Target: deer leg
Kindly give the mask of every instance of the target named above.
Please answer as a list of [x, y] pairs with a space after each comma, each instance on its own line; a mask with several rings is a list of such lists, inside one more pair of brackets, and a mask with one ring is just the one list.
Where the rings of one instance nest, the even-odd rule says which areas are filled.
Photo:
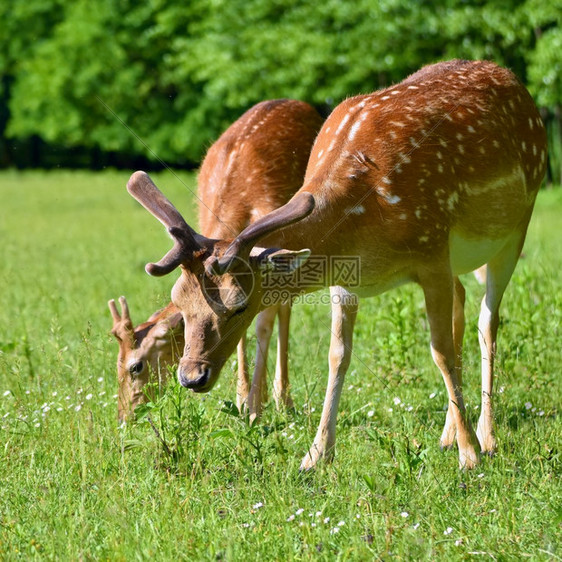
[[238, 343], [237, 352], [238, 368], [237, 391], [237, 396], [236, 403], [239, 411], [242, 411], [247, 401], [250, 387], [249, 377], [246, 356], [246, 334], [244, 334]]
[[289, 335], [289, 330], [291, 310], [291, 303], [284, 303], [279, 306], [278, 315], [278, 344], [276, 370], [274, 384], [274, 398], [278, 409], [284, 407], [289, 409], [293, 407], [293, 401], [290, 395], [289, 390], [288, 359]]
[[524, 236], [518, 235], [491, 261], [487, 265], [486, 293], [482, 301], [478, 325], [481, 354], [482, 384], [482, 397], [481, 412], [477, 428], [477, 435], [483, 452], [492, 456], [496, 451], [497, 445], [494, 433], [492, 399], [494, 362], [496, 351], [496, 341], [499, 322], [499, 308], [505, 290], [517, 263], [523, 244]]
[[[453, 311], [453, 340], [455, 352], [455, 368], [460, 386], [462, 387], [462, 350], [465, 327], [465, 320], [464, 309], [466, 292], [458, 277], [454, 277], [454, 284]], [[456, 436], [456, 429], [454, 421], [454, 415], [450, 402], [449, 404], [445, 424], [440, 441], [441, 448], [451, 448], [455, 442]]]
[[267, 400], [267, 362], [269, 345], [277, 312], [278, 307], [274, 306], [266, 309], [259, 313], [256, 322], [256, 356], [254, 372], [248, 400], [248, 407], [250, 418], [253, 421], [261, 415], [263, 402]]
[[320, 423], [314, 441], [301, 463], [300, 470], [307, 470], [312, 469], [321, 458], [331, 460], [334, 453], [337, 412], [345, 375], [350, 363], [352, 348], [353, 330], [358, 308], [356, 297], [341, 287], [330, 287], [332, 310], [331, 335], [329, 357], [329, 379]]
[[424, 276], [420, 274], [420, 282], [424, 291], [427, 312], [431, 334], [431, 348], [433, 360], [441, 372], [447, 390], [449, 401], [449, 408], [457, 433], [457, 442], [459, 450], [459, 462], [461, 467], [472, 468], [479, 462], [479, 444], [466, 415], [461, 383], [456, 368], [456, 356], [452, 330], [453, 322], [454, 281], [447, 262], [447, 270], [437, 274], [433, 271]]

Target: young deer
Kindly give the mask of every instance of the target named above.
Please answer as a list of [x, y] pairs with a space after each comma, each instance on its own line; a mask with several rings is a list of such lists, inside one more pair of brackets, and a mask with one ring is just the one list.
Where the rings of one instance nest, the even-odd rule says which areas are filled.
[[113, 320], [112, 332], [118, 341], [119, 349], [117, 364], [118, 382], [118, 422], [127, 421], [136, 407], [146, 401], [147, 395], [153, 395], [154, 388], [145, 388], [148, 383], [166, 384], [169, 376], [169, 367], [177, 364], [184, 346], [184, 327], [182, 313], [171, 303], [163, 309], [156, 312], [145, 322], [134, 328], [126, 299], [122, 296], [119, 300], [122, 314], [119, 314], [114, 299], [109, 300], [108, 304]]
[[[257, 312], [269, 301], [271, 275], [282, 269], [286, 291], [293, 295], [335, 285], [332, 320], [328, 386], [319, 428], [300, 468], [309, 469], [321, 458], [333, 456], [337, 410], [345, 374], [350, 361], [353, 328], [358, 305], [348, 292], [370, 297], [407, 282], [417, 282], [423, 289], [431, 335], [431, 353], [446, 386], [450, 403], [440, 444], [451, 447], [456, 436], [461, 467], [471, 467], [478, 463], [480, 451], [494, 453], [496, 445], [492, 424], [492, 384], [500, 301], [519, 257], [546, 162], [546, 132], [531, 96], [511, 72], [486, 61], [454, 61], [430, 65], [390, 88], [344, 100], [328, 118], [314, 143], [302, 189], [283, 207], [256, 221], [232, 240], [212, 240], [196, 233], [142, 171], [133, 174], [127, 186], [131, 194], [168, 228], [175, 245], [159, 263], [146, 266], [150, 274], [163, 276], [179, 266], [182, 272], [172, 291], [172, 299], [184, 316], [186, 346], [177, 371], [182, 385], [200, 393], [212, 388], [226, 359]], [[478, 323], [482, 360], [482, 408], [476, 436], [466, 415], [462, 392], [461, 360], [464, 325], [464, 290], [458, 276], [486, 265], [486, 290]], [[356, 256], [360, 262], [360, 281], [355, 287], [329, 268], [318, 278], [318, 261]]]
[[[210, 148], [201, 166], [198, 180], [199, 222], [202, 233], [207, 237], [220, 239], [234, 237], [250, 224], [286, 203], [301, 186], [312, 146], [323, 120], [315, 109], [306, 103], [294, 100], [282, 99], [262, 102], [254, 106], [229, 127]], [[290, 303], [279, 303], [259, 313], [256, 324], [257, 349], [253, 379], [250, 387], [245, 350], [245, 334], [241, 334], [238, 350], [238, 373], [237, 404], [240, 409], [246, 403], [252, 419], [260, 414], [262, 401], [268, 391], [265, 383], [268, 348], [276, 315], [279, 319], [277, 364], [274, 385], [274, 396], [277, 406], [293, 407], [289, 389], [287, 357], [290, 315]], [[114, 332], [120, 341], [118, 365], [120, 403], [127, 404], [126, 393], [131, 393], [130, 405], [132, 409], [141, 399], [142, 387], [149, 379], [134, 372], [141, 358], [144, 366], [155, 365], [152, 354], [162, 354], [159, 348], [165, 347], [166, 333], [157, 313], [142, 326], [143, 339], [138, 341], [137, 345], [122, 343], [136, 340], [127, 335], [119, 337], [115, 330], [115, 322], [120, 326], [125, 322], [116, 315], [115, 303], [110, 305], [114, 321]], [[172, 326], [169, 335], [179, 344], [176, 326]], [[175, 362], [178, 357], [170, 350], [170, 362]], [[176, 345], [169, 336], [168, 345], [172, 348]], [[170, 304], [163, 312], [170, 312], [174, 306]], [[158, 335], [152, 338], [151, 325]], [[160, 356], [161, 369], [164, 364]]]

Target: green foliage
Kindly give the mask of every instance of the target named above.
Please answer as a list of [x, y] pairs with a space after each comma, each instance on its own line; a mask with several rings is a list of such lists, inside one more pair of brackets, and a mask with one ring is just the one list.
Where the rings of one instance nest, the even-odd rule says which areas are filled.
[[[259, 425], [251, 425], [234, 407], [236, 365], [229, 359], [215, 388], [208, 395], [195, 395], [173, 381], [161, 398], [138, 412], [139, 421], [118, 428], [115, 361], [117, 350], [106, 300], [126, 294], [136, 323], [167, 302], [174, 276], [150, 279], [143, 271], [144, 263], [163, 254], [170, 245], [163, 228], [125, 193], [126, 173], [5, 173], [0, 174], [0, 236], [3, 240], [0, 303], [0, 560], [126, 560], [141, 559], [176, 560], [467, 560], [479, 557], [501, 560], [546, 560], [560, 558], [562, 541], [561, 496], [560, 344], [562, 324], [561, 247], [555, 235], [562, 209], [562, 189], [541, 192], [521, 260], [502, 303], [495, 387], [498, 454], [471, 472], [459, 472], [456, 451], [440, 452], [438, 441], [445, 418], [446, 392], [429, 354], [428, 335], [419, 288], [409, 285], [372, 299], [361, 299], [356, 327], [352, 363], [345, 382], [338, 417], [338, 440], [334, 463], [302, 475], [297, 468], [316, 432], [326, 383], [329, 319], [328, 306], [300, 304], [292, 310], [290, 369], [295, 412], [277, 413], [269, 403]], [[464, 380], [469, 418], [477, 420], [480, 393], [477, 317], [483, 288], [467, 276]], [[187, 219], [194, 222], [193, 175], [165, 173], [156, 179]], [[273, 349], [268, 372], [275, 369]]]
[[266, 98], [295, 97], [329, 109], [345, 97], [395, 83], [425, 64], [452, 57], [492, 59], [513, 69], [527, 84], [551, 125], [562, 98], [560, 63], [562, 6], [559, 0], [545, 4], [543, 0], [494, 0], [488, 2], [457, 0], [435, 3], [426, 1], [407, 3], [397, 0], [343, 2], [334, 0], [318, 3], [289, 0], [195, 0], [191, 2], [99, 1], [94, 11], [89, 0], [65, 2], [58, 0], [15, 0], [0, 7], [7, 31], [0, 40], [0, 61], [5, 112], [0, 127], [9, 137], [22, 139], [34, 135], [58, 145], [143, 155], [153, 161], [179, 165], [198, 161], [209, 143], [248, 107]]

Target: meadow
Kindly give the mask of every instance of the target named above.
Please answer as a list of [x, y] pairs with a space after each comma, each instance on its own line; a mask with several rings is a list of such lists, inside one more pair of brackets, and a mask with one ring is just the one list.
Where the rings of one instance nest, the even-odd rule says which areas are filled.
[[[459, 471], [457, 451], [440, 451], [438, 444], [447, 404], [445, 389], [429, 354], [429, 337], [421, 290], [413, 284], [361, 302], [355, 333], [354, 352], [339, 411], [335, 462], [303, 475], [297, 470], [317, 428], [326, 384], [330, 310], [326, 303], [296, 305], [292, 318], [290, 368], [295, 411], [279, 412], [269, 403], [260, 425], [251, 425], [231, 407], [235, 397], [235, 356], [226, 365], [218, 385], [207, 396], [194, 395], [173, 383], [159, 401], [145, 409], [138, 422], [118, 427], [116, 397], [116, 352], [107, 300], [126, 295], [136, 324], [167, 303], [175, 275], [158, 279], [145, 275], [144, 263], [160, 258], [170, 246], [163, 227], [126, 194], [127, 172], [1, 172], [0, 176], [0, 558], [4, 560], [412, 560], [562, 560], [562, 434], [560, 389], [562, 300], [561, 188], [540, 192], [522, 258], [503, 300], [495, 387], [498, 454], [471, 471]], [[480, 403], [480, 362], [476, 323], [483, 288], [468, 275], [464, 376], [467, 407], [474, 424]], [[190, 221], [196, 224], [195, 175], [167, 173], [154, 175], [158, 184]]]

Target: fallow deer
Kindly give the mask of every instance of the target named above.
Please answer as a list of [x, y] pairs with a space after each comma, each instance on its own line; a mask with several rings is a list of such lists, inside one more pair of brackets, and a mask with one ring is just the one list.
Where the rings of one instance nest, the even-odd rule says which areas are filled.
[[134, 327], [125, 297], [120, 297], [121, 315], [118, 311], [114, 299], [107, 302], [113, 318], [112, 332], [118, 341], [119, 347], [117, 364], [118, 382], [118, 422], [127, 421], [138, 405], [145, 402], [147, 398], [154, 395], [154, 389], [147, 383], [158, 383], [159, 388], [166, 383], [169, 376], [169, 367], [177, 364], [184, 346], [184, 328], [182, 313], [171, 303], [165, 308], [154, 313], [146, 322]]
[[[317, 111], [308, 104], [297, 100], [281, 99], [261, 102], [250, 109], [228, 128], [210, 148], [201, 166], [198, 181], [199, 222], [202, 233], [208, 237], [217, 238], [234, 237], [250, 224], [286, 203], [301, 186], [312, 146], [323, 120]], [[245, 333], [241, 337], [238, 347], [238, 373], [237, 404], [240, 410], [245, 403], [252, 419], [259, 415], [267, 389], [265, 384], [268, 349], [276, 315], [279, 321], [277, 362], [273, 393], [277, 406], [292, 407], [288, 375], [288, 348], [290, 313], [290, 303], [278, 303], [259, 314], [256, 324], [256, 357], [252, 385], [250, 386], [245, 349]], [[109, 304], [114, 320], [114, 333], [118, 338], [125, 323], [127, 328], [121, 338], [118, 364], [120, 405], [126, 406], [126, 393], [131, 391], [131, 407], [141, 402], [141, 381], [148, 382], [148, 377], [135, 372], [141, 360], [144, 367], [155, 363], [150, 358], [152, 345], [164, 346], [164, 336], [158, 314], [142, 325], [141, 336], [132, 336], [132, 323], [121, 320], [115, 311], [115, 304]], [[174, 326], [168, 334], [180, 343]], [[150, 321], [158, 336], [151, 337]], [[178, 357], [170, 350], [168, 357], [174, 361]], [[163, 312], [169, 312], [174, 307], [171, 303]], [[161, 349], [154, 347], [155, 354], [161, 354]], [[160, 358], [161, 370], [165, 366]]]
[[[283, 270], [286, 291], [293, 295], [339, 284], [331, 293], [345, 296], [348, 290], [360, 296], [372, 296], [407, 282], [417, 282], [423, 290], [430, 329], [432, 356], [444, 379], [449, 406], [440, 444], [451, 447], [456, 436], [461, 467], [472, 467], [478, 463], [480, 452], [492, 453], [496, 450], [492, 411], [492, 384], [500, 301], [518, 260], [546, 163], [546, 138], [544, 126], [531, 96], [511, 72], [490, 62], [456, 60], [427, 66], [394, 86], [343, 101], [325, 122], [315, 142], [302, 187], [287, 204], [250, 225], [233, 240], [209, 239], [195, 232], [143, 171], [132, 174], [127, 190], [167, 227], [175, 245], [158, 264], [147, 264], [148, 274], [165, 275], [179, 266], [182, 271], [172, 290], [172, 299], [184, 316], [186, 345], [177, 371], [180, 384], [199, 393], [210, 390], [242, 333], [267, 300], [272, 272]], [[319, 428], [300, 468], [309, 469], [322, 457], [333, 457], [337, 410], [344, 378], [350, 360], [353, 327], [357, 311], [357, 302], [340, 298], [333, 307], [328, 386]], [[461, 357], [464, 322], [464, 290], [458, 276], [486, 265], [486, 288], [478, 324], [482, 361], [482, 408], [476, 435], [466, 414], [462, 392]], [[328, 268], [322, 279], [315, 278], [315, 259], [357, 256], [360, 261], [360, 282], [357, 287], [347, 285]]]

